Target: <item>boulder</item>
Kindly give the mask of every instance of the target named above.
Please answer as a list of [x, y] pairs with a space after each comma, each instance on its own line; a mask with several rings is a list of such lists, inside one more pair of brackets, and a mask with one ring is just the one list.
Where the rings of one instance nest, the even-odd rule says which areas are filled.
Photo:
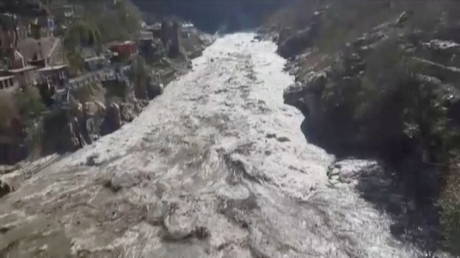
[[404, 26], [407, 22], [412, 14], [412, 12], [405, 11], [401, 13], [394, 23], [395, 26], [400, 27]]
[[305, 76], [303, 83], [299, 82], [287, 88], [284, 92], [284, 100], [286, 104], [296, 107], [300, 110], [306, 115], [310, 116], [316, 110], [315, 106], [316, 101], [314, 100], [321, 97], [321, 94], [328, 80], [327, 73], [323, 71], [318, 73], [312, 72]]
[[82, 135], [81, 137], [80, 130], [78, 124], [78, 120], [74, 117], [73, 121], [69, 121], [66, 126], [64, 135], [67, 135], [67, 137], [64, 137], [63, 140], [64, 149], [61, 151], [72, 151], [76, 150], [84, 145], [84, 141]]
[[294, 57], [299, 54], [304, 50], [312, 46], [314, 41], [318, 34], [321, 22], [322, 12], [315, 12], [315, 14], [310, 20], [308, 26], [303, 29], [295, 31], [290, 28], [286, 28], [281, 31], [279, 35], [278, 42], [278, 53], [282, 56], [286, 58], [290, 58]]
[[136, 117], [136, 113], [137, 114], [135, 105], [131, 103], [122, 103], [120, 106], [121, 115], [121, 119], [124, 121], [130, 122], [131, 121]]
[[163, 223], [165, 230], [164, 239], [171, 240], [175, 241], [191, 237], [194, 233], [197, 226], [197, 217], [190, 203], [186, 201], [181, 199], [173, 200], [168, 202], [168, 210], [164, 217]]
[[83, 108], [85, 116], [88, 117], [100, 115], [100, 114], [105, 112], [106, 108], [104, 104], [98, 101], [89, 101], [84, 103]]
[[9, 185], [7, 183], [3, 182], [0, 179], [0, 198], [1, 198], [9, 193], [13, 191], [13, 188]]
[[278, 52], [281, 56], [288, 58], [293, 57], [312, 45], [315, 31], [310, 27], [298, 31], [293, 34], [286, 39], [279, 43]]
[[150, 77], [149, 75], [149, 81], [147, 84], [147, 94], [149, 99], [153, 99], [163, 93], [163, 85], [161, 82], [161, 78], [160, 80], [159, 76], [160, 75], [156, 76], [151, 75]]
[[102, 134], [106, 134], [111, 133], [118, 129], [122, 126], [122, 122], [121, 115], [120, 106], [115, 103], [111, 103], [107, 109], [107, 111], [104, 120], [101, 131], [102, 131]]

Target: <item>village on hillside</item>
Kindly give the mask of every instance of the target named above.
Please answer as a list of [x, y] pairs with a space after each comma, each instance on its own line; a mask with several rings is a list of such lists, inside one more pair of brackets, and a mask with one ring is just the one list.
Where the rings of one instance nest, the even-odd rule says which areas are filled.
[[[139, 11], [134, 8], [129, 1], [111, 0], [103, 0], [89, 3], [85, 1], [55, 0], [42, 1], [36, 0], [0, 2], [0, 164], [12, 164], [31, 156], [40, 156], [51, 153], [71, 151], [90, 143], [102, 135], [116, 130], [125, 122], [129, 122], [145, 105], [145, 101], [153, 98], [160, 94], [164, 85], [175, 77], [177, 73], [189, 69], [189, 59], [200, 54], [206, 41], [201, 34], [192, 26], [174, 21], [167, 21], [145, 24]], [[51, 132], [58, 133], [54, 140], [46, 136]], [[52, 117], [61, 117], [58, 121]]]

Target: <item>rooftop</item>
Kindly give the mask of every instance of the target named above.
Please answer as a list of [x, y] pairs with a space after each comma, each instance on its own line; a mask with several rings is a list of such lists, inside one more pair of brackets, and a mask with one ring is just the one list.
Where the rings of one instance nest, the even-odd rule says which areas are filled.
[[11, 75], [9, 76], [0, 76], [0, 81], [4, 81], [7, 80], [12, 79], [16, 76]]
[[43, 37], [45, 38], [37, 39], [31, 38], [27, 38], [18, 42], [18, 50], [23, 56], [26, 62], [37, 60], [41, 60], [47, 58], [52, 55], [52, 53], [55, 49], [56, 44], [59, 44], [59, 39], [55, 37]]
[[14, 74], [17, 73], [18, 73], [34, 70], [36, 70], [36, 67], [34, 66], [27, 66], [22, 68], [16, 69], [11, 69], [7, 71]]
[[47, 66], [38, 70], [40, 72], [52, 71], [59, 70], [63, 69], [68, 67], [68, 65], [57, 65], [55, 66]]

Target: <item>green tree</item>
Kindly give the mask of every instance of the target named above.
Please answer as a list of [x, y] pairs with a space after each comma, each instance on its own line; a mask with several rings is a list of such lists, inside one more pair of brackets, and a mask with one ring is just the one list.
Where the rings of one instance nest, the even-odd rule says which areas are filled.
[[69, 50], [74, 51], [79, 48], [84, 47], [94, 47], [100, 49], [102, 45], [101, 38], [101, 33], [97, 25], [93, 23], [85, 21], [78, 21], [71, 26], [67, 31], [64, 36], [64, 41], [65, 47]]
[[15, 96], [16, 104], [20, 115], [25, 122], [28, 123], [35, 119], [39, 117], [45, 109], [45, 105], [42, 101], [40, 94], [37, 88], [33, 87], [27, 87], [22, 91], [18, 91]]

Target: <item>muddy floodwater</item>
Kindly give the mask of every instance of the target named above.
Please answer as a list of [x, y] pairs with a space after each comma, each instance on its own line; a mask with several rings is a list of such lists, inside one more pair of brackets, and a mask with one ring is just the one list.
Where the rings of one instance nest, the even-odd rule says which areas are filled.
[[385, 214], [363, 199], [356, 189], [355, 173], [378, 173], [378, 165], [371, 161], [355, 160], [344, 161], [336, 169], [337, 176], [331, 177], [330, 167], [335, 158], [318, 147], [308, 144], [300, 129], [303, 117], [299, 111], [283, 103], [283, 90], [293, 83], [294, 78], [283, 70], [286, 61], [276, 54], [276, 45], [272, 42], [255, 40], [253, 33], [238, 33], [221, 37], [193, 62], [193, 69], [167, 86], [163, 95], [153, 100], [139, 117], [119, 130], [72, 154], [42, 160], [10, 175], [9, 179], [16, 190], [0, 199], [0, 257], [179, 257], [183, 258], [214, 257], [418, 257], [417, 250], [394, 239], [390, 231], [390, 220]]

